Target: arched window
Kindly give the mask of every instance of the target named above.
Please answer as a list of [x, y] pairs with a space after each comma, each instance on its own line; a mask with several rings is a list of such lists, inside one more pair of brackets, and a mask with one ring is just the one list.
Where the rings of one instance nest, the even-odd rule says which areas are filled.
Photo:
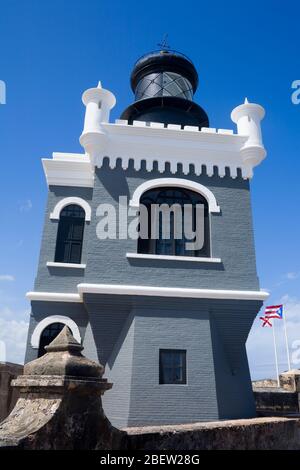
[[57, 236], [55, 256], [55, 262], [72, 263], [81, 264], [81, 258], [85, 219], [85, 211], [79, 205], [71, 204], [63, 208], [60, 213]]
[[[140, 204], [144, 205], [147, 209], [147, 220], [143, 219], [141, 211], [140, 226], [141, 236], [138, 241], [138, 253], [144, 253], [162, 255], [187, 256], [193, 256], [210, 257], [209, 219], [208, 202], [201, 194], [188, 189], [173, 187], [158, 187], [160, 188], [151, 189], [143, 194], [140, 199]], [[188, 223], [191, 229], [195, 232], [196, 228], [196, 219], [199, 214], [196, 210], [198, 206], [202, 206], [202, 222], [204, 241], [200, 249], [190, 249], [189, 244], [196, 239], [187, 238], [186, 228]], [[168, 208], [175, 205], [179, 208], [179, 217], [176, 212], [170, 210], [166, 218], [163, 211], [156, 209], [163, 204]], [[146, 223], [148, 235], [146, 238], [142, 227], [142, 223]], [[153, 224], [159, 225], [154, 233], [153, 231]], [[180, 227], [179, 232], [183, 235], [178, 239], [178, 227]], [[153, 233], [157, 234], [154, 238], [150, 238]], [[164, 225], [169, 223], [169, 228]], [[177, 236], [175, 229], [177, 226]]]
[[38, 357], [42, 356], [46, 353], [45, 346], [49, 345], [56, 337], [61, 331], [64, 328], [65, 324], [61, 323], [52, 323], [47, 326], [42, 332], [40, 338], [38, 353]]

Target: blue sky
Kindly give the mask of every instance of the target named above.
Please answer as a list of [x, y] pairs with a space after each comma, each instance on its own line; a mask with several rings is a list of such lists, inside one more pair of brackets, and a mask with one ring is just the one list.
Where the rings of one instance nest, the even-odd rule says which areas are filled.
[[[300, 107], [291, 103], [291, 83], [300, 77], [298, 2], [266, 1], [193, 1], [184, 2], [165, 0], [161, 2], [82, 0], [64, 1], [2, 0], [0, 8], [0, 80], [4, 80], [7, 87], [7, 104], [0, 106], [0, 141], [2, 214], [0, 280], [0, 339], [7, 341], [7, 360], [22, 362], [30, 306], [23, 296], [32, 289], [36, 271], [47, 191], [40, 159], [51, 156], [53, 151], [82, 152], [78, 139], [82, 129], [84, 114], [81, 95], [85, 89], [97, 84], [98, 80], [117, 96], [117, 104], [110, 117], [117, 118], [132, 99], [128, 78], [134, 61], [145, 52], [156, 48], [164, 33], [168, 32], [170, 45], [191, 57], [199, 71], [200, 83], [195, 99], [208, 112], [211, 127], [234, 128], [229, 112], [246, 97], [266, 107], [266, 117], [263, 123], [264, 142], [268, 152], [267, 158], [257, 170], [251, 184], [258, 271], [262, 287], [271, 291], [270, 303], [283, 300], [287, 308], [288, 330], [291, 341], [300, 338], [299, 180], [300, 164]], [[247, 341], [252, 377], [274, 375], [271, 329], [261, 329], [257, 320]], [[278, 322], [279, 357], [282, 371], [286, 368], [282, 331]]]

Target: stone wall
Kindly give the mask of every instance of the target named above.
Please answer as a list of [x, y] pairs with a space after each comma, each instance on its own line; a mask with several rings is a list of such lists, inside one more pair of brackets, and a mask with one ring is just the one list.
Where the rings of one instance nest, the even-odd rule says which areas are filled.
[[6, 418], [15, 405], [18, 397], [18, 389], [11, 387], [11, 381], [23, 373], [23, 366], [18, 364], [10, 363], [0, 363], [0, 422]]
[[260, 416], [285, 416], [296, 415], [300, 416], [300, 370], [294, 369], [280, 374], [279, 379], [279, 387], [277, 381], [270, 379], [252, 382], [256, 406], [257, 414]]
[[149, 450], [153, 451], [166, 450], [186, 451], [209, 450], [300, 450], [300, 419], [272, 418], [258, 418], [243, 420], [203, 423], [175, 426], [169, 426], [142, 428], [130, 428], [126, 429], [127, 435], [127, 450]]
[[253, 390], [261, 388], [272, 387], [278, 387], [277, 380], [273, 379], [265, 379], [261, 380], [253, 381], [252, 384]]
[[[0, 425], [0, 449], [61, 450], [124, 450], [164, 451], [237, 450], [300, 450], [300, 413], [298, 418], [270, 417], [225, 421], [144, 427], [134, 427], [123, 429], [114, 428], [106, 417], [102, 407], [102, 395], [109, 392], [113, 384], [102, 378], [104, 368], [101, 364], [91, 361], [82, 355], [82, 347], [74, 338], [66, 326], [46, 349], [47, 354], [25, 365], [24, 374], [13, 381], [13, 386], [20, 391], [20, 396], [12, 412]], [[274, 393], [289, 394], [298, 397], [299, 379], [300, 371], [289, 371], [282, 380], [286, 388], [291, 389]]]

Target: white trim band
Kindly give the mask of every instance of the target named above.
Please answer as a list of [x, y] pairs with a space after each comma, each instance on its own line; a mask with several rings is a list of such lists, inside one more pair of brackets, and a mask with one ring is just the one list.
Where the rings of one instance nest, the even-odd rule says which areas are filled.
[[141, 259], [162, 260], [179, 261], [192, 262], [213, 263], [220, 263], [222, 262], [220, 258], [204, 257], [192, 257], [186, 256], [164, 255], [148, 254], [138, 253], [126, 253], [126, 257], [128, 258]]
[[165, 287], [140, 286], [132, 285], [97, 284], [80, 283], [77, 287], [79, 293], [66, 293], [44, 292], [28, 292], [26, 295], [27, 299], [34, 301], [78, 302], [82, 302], [82, 295], [85, 293], [102, 294], [125, 295], [164, 297], [220, 299], [243, 300], [259, 300], [264, 301], [269, 297], [269, 293], [265, 291], [224, 290], [214, 289], [175, 288]]
[[84, 269], [86, 268], [86, 264], [69, 263], [57, 262], [51, 262], [49, 261], [45, 264], [49, 267], [60, 268], [69, 268]]
[[81, 296], [77, 293], [66, 293], [46, 292], [29, 292], [26, 294], [26, 298], [31, 301], [46, 301], [67, 302], [82, 302]]
[[205, 289], [183, 288], [142, 286], [130, 285], [96, 284], [82, 283], [77, 286], [79, 294], [81, 295], [85, 293], [104, 294], [127, 295], [157, 296], [164, 297], [196, 298], [219, 299], [248, 300], [264, 300], [269, 297], [269, 293], [262, 291], [225, 290]]

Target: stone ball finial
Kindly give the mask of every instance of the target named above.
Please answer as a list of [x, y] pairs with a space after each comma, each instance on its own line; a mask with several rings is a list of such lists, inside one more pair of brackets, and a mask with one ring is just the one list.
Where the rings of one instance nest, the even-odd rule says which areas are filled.
[[70, 376], [76, 378], [88, 378], [101, 379], [105, 368], [100, 364], [90, 360], [83, 356], [81, 352], [83, 348], [76, 340], [67, 326], [65, 326], [55, 339], [46, 347], [46, 354], [39, 358], [26, 364], [24, 367], [24, 375], [43, 375], [66, 376]]

